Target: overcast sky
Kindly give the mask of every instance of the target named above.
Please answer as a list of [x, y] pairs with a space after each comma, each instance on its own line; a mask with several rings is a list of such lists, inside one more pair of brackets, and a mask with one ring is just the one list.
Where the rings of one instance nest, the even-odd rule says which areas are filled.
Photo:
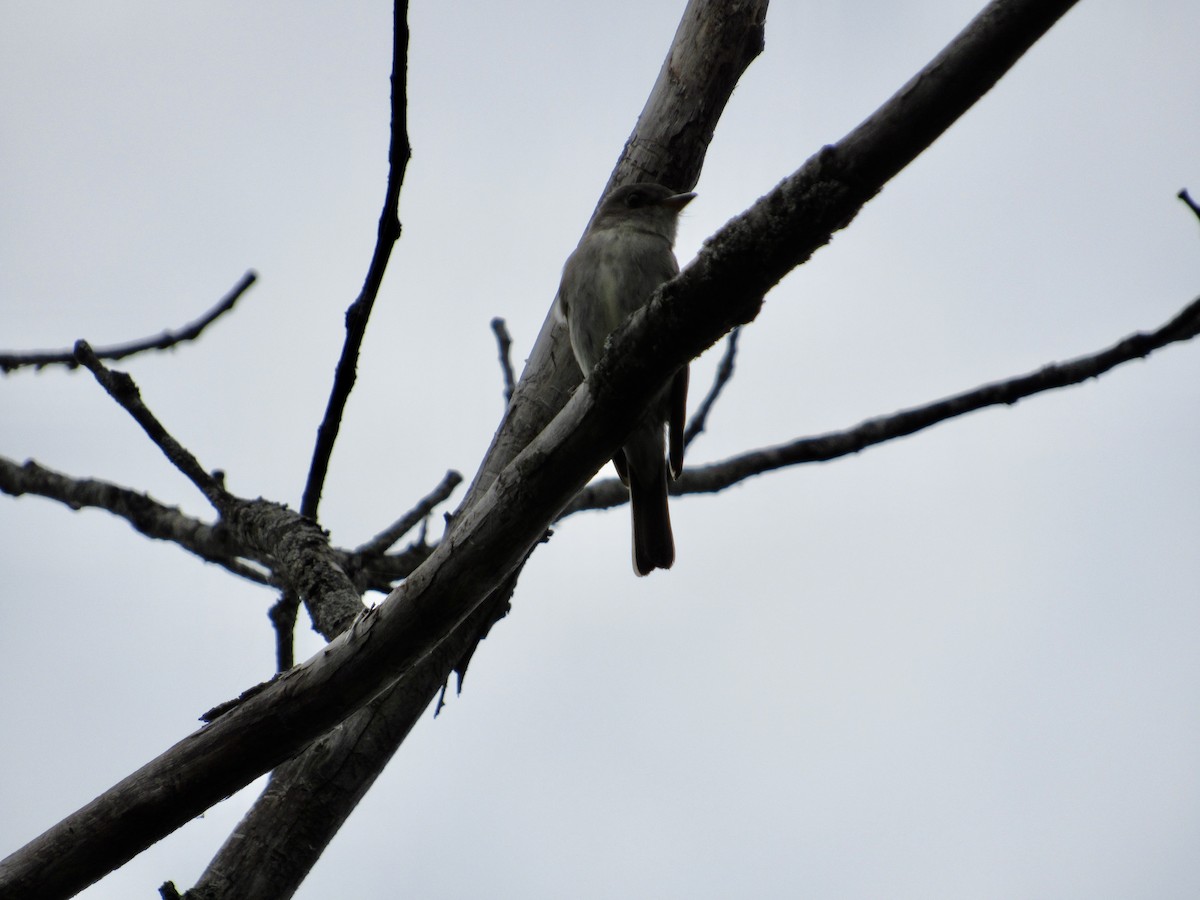
[[[632, 577], [626, 508], [571, 517], [524, 569], [511, 614], [479, 649], [462, 696], [420, 724], [313, 872], [298, 897], [674, 898], [1190, 898], [1200, 895], [1200, 345], [1178, 345], [1084, 385], [969, 416], [847, 459], [763, 476], [719, 495], [673, 501], [678, 560], [671, 572]], [[0, 40], [0, 347], [30, 349], [128, 340], [190, 321], [254, 267], [260, 284], [198, 344], [124, 363], [165, 425], [235, 492], [297, 504], [351, 302], [368, 263], [386, 175], [391, 12], [387, 3], [8, 4]], [[1200, 225], [1174, 194], [1200, 185], [1200, 6], [1192, 0], [1083, 0], [990, 94], [869, 204], [850, 227], [775, 290], [743, 339], [736, 377], [689, 457], [697, 463], [839, 427], [1087, 352], [1162, 323], [1200, 292]], [[323, 523], [342, 547], [364, 542], [455, 468], [470, 478], [502, 414], [502, 386], [489, 319], [506, 317], [518, 365], [531, 347], [560, 275], [661, 65], [684, 2], [416, 3], [411, 13], [410, 130], [414, 152], [400, 206], [404, 230], [376, 310], [322, 505]], [[97, 511], [74, 513], [44, 499], [0, 497], [0, 856], [8, 854], [195, 729], [198, 714], [272, 674], [271, 596]], [[968, 22], [983, 0], [779, 3], [768, 12], [766, 50], [740, 84], [719, 127], [676, 248], [685, 263], [707, 235], [869, 114]], [[207, 505], [87, 375], [56, 370], [0, 378], [0, 454], [136, 488], [200, 516]], [[88, 899], [150, 897], [165, 878], [190, 887], [259, 787], [222, 804], [84, 893]], [[716, 352], [693, 367], [694, 401], [710, 380]], [[302, 621], [299, 658], [321, 646]]]

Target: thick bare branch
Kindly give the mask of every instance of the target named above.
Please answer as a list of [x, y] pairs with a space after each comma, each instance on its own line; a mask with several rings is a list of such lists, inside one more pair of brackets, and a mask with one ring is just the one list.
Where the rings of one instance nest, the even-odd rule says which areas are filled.
[[[159, 335], [121, 344], [94, 349], [96, 357], [103, 360], [114, 361], [152, 350], [169, 349], [179, 344], [195, 340], [218, 318], [231, 310], [241, 297], [257, 279], [257, 274], [250, 270], [216, 305], [199, 318], [177, 330], [164, 332]], [[7, 373], [18, 368], [32, 366], [39, 369], [51, 365], [63, 365], [72, 370], [80, 364], [73, 350], [44, 351], [0, 353], [0, 371]]]
[[[72, 477], [47, 468], [32, 460], [21, 464], [0, 456], [0, 491], [15, 496], [33, 494], [57, 501], [72, 509], [94, 508], [103, 510], [125, 520], [136, 530], [149, 538], [172, 542], [203, 560], [216, 564], [249, 581], [266, 586], [282, 587], [284, 582], [273, 574], [274, 560], [267, 554], [255, 554], [236, 538], [222, 520], [210, 524], [190, 516], [143, 493], [98, 479]], [[352, 550], [333, 548], [334, 561], [339, 568], [351, 574], [358, 591], [374, 590], [386, 593], [428, 557], [431, 548], [419, 541], [394, 554], [362, 547]], [[420, 501], [413, 514], [445, 489], [451, 479], [449, 474], [432, 494]]]
[[[394, 0], [393, 11], [391, 118], [388, 177], [375, 247], [361, 293], [346, 313], [346, 336], [326, 410], [318, 430], [300, 512], [315, 522], [328, 468], [346, 404], [355, 382], [357, 361], [371, 309], [378, 294], [394, 243], [400, 238], [399, 197], [411, 151], [407, 131], [407, 53], [409, 37], [406, 0]], [[282, 897], [281, 884], [299, 884], [328, 842], [296, 844], [283, 842], [287, 829], [297, 827], [292, 809], [282, 810], [267, 791], [248, 815], [244, 832], [237, 832], [211, 862], [194, 889], [195, 895], [206, 896], [228, 881], [245, 886], [254, 884], [264, 897]], [[320, 821], [330, 813], [322, 797], [314, 797], [302, 774], [338, 755], [338, 750], [317, 746], [272, 777], [271, 787], [283, 794], [295, 793], [294, 803], [314, 802], [306, 813]], [[289, 623], [295, 620], [295, 596], [284, 595], [273, 611], [277, 634], [277, 661], [281, 671], [292, 659]], [[365, 552], [354, 554], [350, 571], [358, 571], [375, 560], [409, 529], [398, 532], [403, 519], [375, 539]], [[329, 743], [348, 742], [343, 749], [349, 755], [360, 745], [365, 751], [375, 744], [343, 730], [326, 737]], [[261, 844], [273, 844], [275, 848], [257, 857], [238, 852]], [[358, 800], [358, 793], [337, 821], [339, 826]], [[264, 858], [277, 862], [267, 881]], [[362, 787], [363, 792], [374, 779], [374, 773]], [[356, 586], [365, 579], [355, 578]]]

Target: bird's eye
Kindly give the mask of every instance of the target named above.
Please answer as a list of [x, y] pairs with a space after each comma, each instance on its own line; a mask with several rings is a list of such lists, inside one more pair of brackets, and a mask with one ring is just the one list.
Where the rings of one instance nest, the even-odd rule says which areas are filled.
[[634, 209], [641, 207], [644, 203], [645, 197], [643, 193], [639, 191], [634, 191], [627, 196], [625, 201], [627, 208]]

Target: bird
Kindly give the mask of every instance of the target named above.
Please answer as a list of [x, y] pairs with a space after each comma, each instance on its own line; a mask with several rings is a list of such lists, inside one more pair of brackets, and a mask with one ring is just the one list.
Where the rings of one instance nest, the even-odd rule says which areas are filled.
[[[679, 269], [673, 250], [680, 211], [697, 195], [690, 192], [678, 192], [657, 183], [636, 183], [617, 187], [605, 196], [578, 245], [565, 263], [557, 296], [558, 311], [566, 321], [574, 357], [585, 379], [601, 356], [607, 338], [630, 315], [645, 304], [659, 286], [677, 276]], [[689, 367], [683, 366], [653, 400], [612, 461], [629, 490], [632, 522], [633, 571], [643, 577], [655, 569], [668, 569], [674, 564], [675, 550], [668, 505], [668, 469], [672, 480], [681, 474], [683, 463], [683, 440]]]

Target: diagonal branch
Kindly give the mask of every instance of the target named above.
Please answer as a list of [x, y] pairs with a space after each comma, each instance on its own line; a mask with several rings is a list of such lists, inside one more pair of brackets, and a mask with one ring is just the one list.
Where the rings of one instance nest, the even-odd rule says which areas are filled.
[[1185, 187], [1178, 192], [1177, 197], [1186, 204], [1200, 220], [1200, 205], [1191, 196]]
[[[1050, 363], [1034, 372], [985, 385], [924, 405], [867, 420], [853, 427], [748, 452], [718, 463], [690, 468], [670, 487], [673, 494], [713, 493], [765, 472], [807, 463], [824, 462], [856, 453], [865, 448], [913, 434], [945, 421], [991, 406], [1010, 405], [1036, 394], [1084, 382], [1100, 376], [1126, 362], [1141, 359], [1173, 343], [1194, 339], [1200, 332], [1200, 298], [1196, 299], [1164, 325], [1152, 332], [1138, 332], [1101, 351], [1061, 363]], [[616, 479], [607, 479], [589, 485], [564, 508], [559, 520], [579, 511], [613, 508], [628, 502], [628, 490]]]
[[[272, 571], [277, 562], [267, 554], [255, 553], [236, 537], [222, 519], [211, 524], [190, 516], [143, 493], [98, 479], [72, 477], [47, 468], [32, 460], [21, 464], [0, 455], [0, 491], [15, 497], [30, 494], [54, 500], [74, 510], [89, 508], [101, 509], [128, 522], [135, 530], [149, 538], [171, 542], [205, 561], [221, 566], [233, 574], [257, 584], [282, 588], [285, 582]], [[351, 575], [359, 591], [374, 590], [387, 593], [429, 556], [431, 549], [421, 541], [391, 554], [369, 545], [352, 550], [332, 548], [334, 564]], [[452, 489], [451, 472], [440, 485], [419, 503], [413, 513]]]
[[416, 504], [410, 511], [370, 540], [353, 551], [356, 556], [374, 556], [384, 553], [394, 545], [397, 541], [428, 516], [438, 504], [446, 500], [462, 480], [462, 475], [456, 471], [450, 470], [433, 490]]
[[510, 402], [515, 388], [515, 376], [511, 360], [511, 352], [512, 340], [506, 326], [505, 320], [500, 317], [494, 317], [491, 321], [490, 325], [497, 342], [499, 361], [501, 366], [504, 384], [504, 397], [506, 403]]
[[393, 247], [402, 232], [398, 212], [400, 193], [411, 151], [407, 130], [407, 50], [408, 44], [407, 3], [397, 0], [394, 7], [393, 56], [389, 166], [384, 203], [379, 219], [376, 243], [361, 292], [345, 313], [346, 337], [324, 416], [319, 427], [300, 509], [301, 514], [315, 520], [330, 460], [348, 399], [356, 380], [356, 367], [369, 317], [383, 280]]
[[[34, 494], [58, 501], [75, 510], [87, 507], [105, 510], [127, 521], [137, 531], [149, 538], [173, 542], [201, 559], [221, 566], [236, 575], [258, 584], [268, 585], [273, 583], [270, 573], [244, 562], [245, 555], [226, 528], [219, 523], [211, 525], [163, 504], [146, 494], [96, 479], [76, 479], [46, 468], [31, 460], [20, 464], [0, 456], [0, 491], [15, 496]], [[267, 567], [267, 562], [262, 559], [253, 559], [258, 566]]]
[[206, 471], [189, 451], [169, 433], [144, 403], [136, 383], [127, 373], [108, 369], [99, 360], [86, 341], [79, 340], [75, 346], [75, 356], [82, 365], [89, 369], [100, 384], [134, 419], [174, 466], [194, 484], [218, 512], [225, 512], [231, 499], [218, 479]]
[[[121, 344], [98, 348], [94, 351], [97, 358], [112, 361], [118, 360], [147, 351], [168, 349], [182, 343], [195, 340], [219, 317], [232, 310], [235, 304], [257, 279], [256, 273], [250, 270], [219, 302], [201, 317], [174, 331], [165, 331], [159, 335]], [[32, 366], [39, 369], [49, 365], [58, 364], [73, 370], [80, 364], [73, 350], [0, 353], [0, 371], [7, 373], [21, 367]]]
[[684, 443], [687, 447], [705, 430], [708, 417], [717, 400], [734, 374], [734, 365], [740, 328], [734, 328], [728, 336], [726, 349], [715, 372], [713, 384], [687, 425], [684, 435]]
[[360, 597], [329, 545], [327, 535], [309, 518], [298, 514], [282, 505], [263, 500], [248, 501], [229, 493], [218, 478], [206, 472], [195, 457], [172, 436], [143, 402], [137, 385], [127, 373], [106, 369], [83, 340], [76, 343], [76, 355], [106, 390], [135, 420], [175, 466], [197, 486], [217, 512], [244, 554], [267, 560], [282, 584], [304, 600], [317, 630], [329, 637], [340, 633], [362, 609]]

